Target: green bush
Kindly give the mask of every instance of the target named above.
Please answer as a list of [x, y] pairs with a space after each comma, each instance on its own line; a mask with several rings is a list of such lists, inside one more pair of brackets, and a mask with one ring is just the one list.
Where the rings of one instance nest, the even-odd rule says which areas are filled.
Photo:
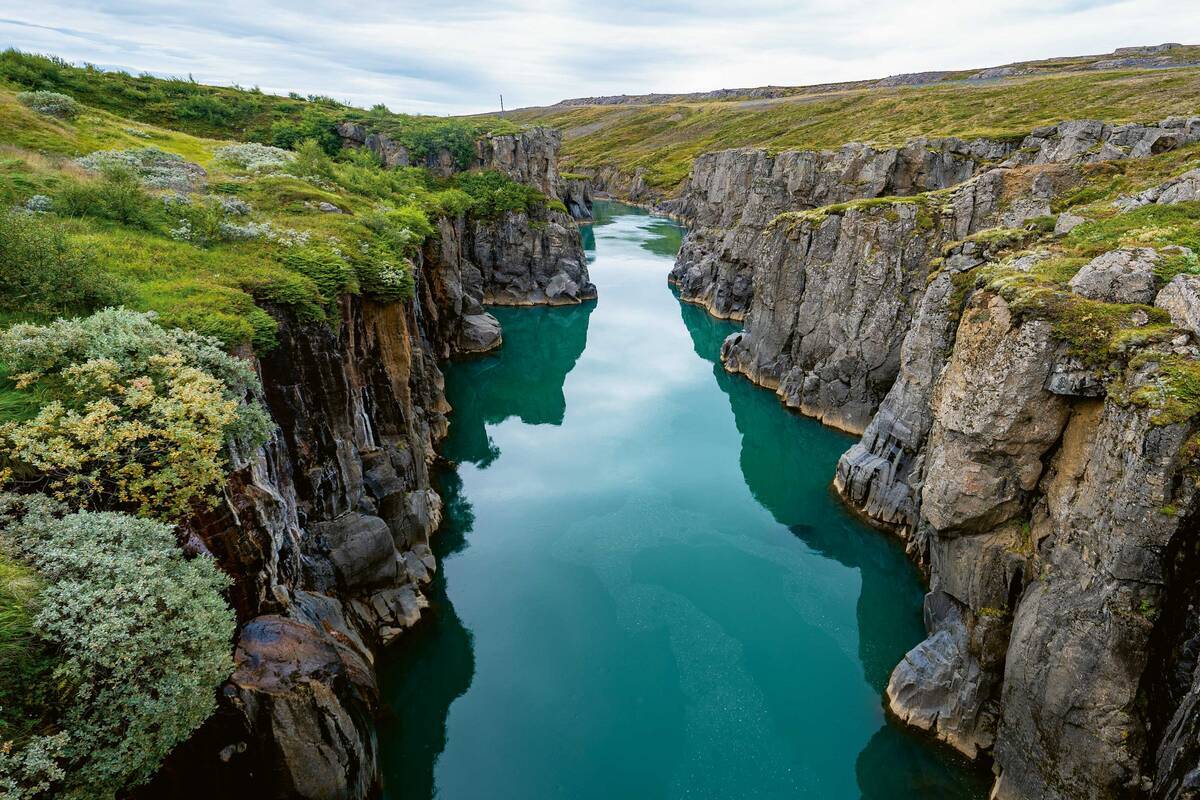
[[156, 228], [162, 221], [161, 203], [149, 195], [133, 172], [125, 168], [115, 167], [106, 168], [97, 181], [76, 181], [65, 184], [54, 199], [54, 209], [65, 216], [98, 218], [148, 230]]
[[70, 245], [59, 224], [46, 217], [16, 212], [0, 212], [0, 310], [38, 315], [62, 314], [87, 312], [99, 307], [119, 303], [122, 293], [111, 277], [103, 272], [86, 251]]
[[305, 139], [296, 146], [295, 157], [288, 166], [288, 171], [295, 176], [304, 179], [311, 179], [315, 178], [322, 182], [331, 181], [334, 177], [334, 169], [333, 162], [315, 139]]
[[[53, 680], [71, 688], [68, 698], [56, 711], [55, 732], [6, 743], [0, 763], [0, 786], [8, 789], [5, 797], [109, 798], [148, 779], [175, 745], [187, 738], [215, 709], [216, 690], [232, 671], [230, 653], [236, 620], [221, 595], [229, 582], [209, 557], [184, 558], [171, 525], [115, 513], [70, 512], [43, 496], [0, 495], [0, 547], [37, 572], [42, 583], [33, 627], [38, 636], [61, 654]], [[50, 782], [50, 794], [41, 787]]]
[[281, 268], [246, 277], [239, 283], [242, 289], [258, 300], [289, 308], [299, 322], [309, 324], [321, 323], [327, 321], [328, 317], [324, 306], [315, 299], [321, 297], [315, 283], [311, 278]]
[[0, 742], [22, 739], [45, 729], [48, 724], [47, 716], [56, 694], [51, 674], [56, 664], [53, 649], [35, 634], [34, 620], [37, 610], [36, 597], [43, 585], [36, 574], [27, 567], [8, 558], [0, 551], [0, 663], [4, 664], [4, 670], [0, 671]]
[[533, 188], [515, 181], [499, 171], [487, 171], [463, 173], [454, 177], [454, 185], [472, 198], [470, 213], [481, 219], [493, 219], [510, 212], [527, 212], [534, 207], [546, 203], [546, 198], [540, 192]]
[[316, 285], [326, 303], [332, 306], [342, 294], [356, 294], [359, 290], [354, 269], [344, 256], [327, 246], [317, 245], [310, 245], [290, 249], [282, 257], [283, 263], [290, 269], [312, 280]]
[[211, 502], [225, 477], [224, 449], [245, 455], [266, 440], [274, 428], [258, 397], [262, 394], [258, 379], [248, 363], [224, 352], [217, 341], [185, 330], [165, 330], [154, 323], [152, 315], [111, 308], [84, 319], [60, 320], [45, 326], [19, 323], [0, 335], [0, 357], [19, 389], [35, 393], [47, 401], [34, 418], [0, 423], [1, 464], [12, 471], [8, 478], [43, 485], [81, 507], [133, 509], [170, 520], [191, 512], [193, 504]]
[[19, 92], [16, 97], [19, 102], [39, 113], [63, 119], [74, 119], [81, 111], [80, 105], [70, 96], [58, 92], [46, 91]]

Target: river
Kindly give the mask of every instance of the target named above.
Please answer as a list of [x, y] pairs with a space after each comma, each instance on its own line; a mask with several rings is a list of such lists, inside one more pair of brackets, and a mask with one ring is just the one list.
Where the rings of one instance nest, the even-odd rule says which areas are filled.
[[434, 546], [440, 562], [426, 618], [387, 655], [381, 674], [386, 716], [379, 732], [388, 800], [704, 798], [983, 798], [988, 781], [947, 750], [886, 720], [881, 698], [890, 670], [924, 634], [921, 619], [922, 584], [896, 541], [861, 524], [844, 510], [828, 488], [836, 460], [853, 439], [785, 410], [774, 395], [722, 370], [718, 358], [721, 341], [737, 327], [679, 302], [665, 282], [683, 233], [676, 223], [624, 205], [597, 203], [595, 225], [584, 231], [599, 301], [573, 307], [498, 309], [505, 345], [495, 353], [447, 366], [447, 396], [455, 411], [443, 453], [459, 465], [440, 479], [447, 515]]

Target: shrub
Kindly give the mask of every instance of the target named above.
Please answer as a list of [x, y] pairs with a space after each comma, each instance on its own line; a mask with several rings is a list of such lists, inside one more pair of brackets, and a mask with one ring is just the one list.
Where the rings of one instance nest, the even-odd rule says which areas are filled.
[[47, 91], [18, 92], [17, 101], [39, 113], [63, 119], [74, 119], [82, 111], [81, 107], [71, 96], [57, 92]]
[[272, 429], [269, 417], [257, 400], [262, 388], [248, 363], [224, 353], [216, 340], [189, 331], [166, 330], [155, 325], [151, 315], [110, 308], [85, 319], [59, 320], [47, 326], [19, 324], [0, 335], [0, 360], [7, 365], [19, 389], [39, 391], [49, 400], [33, 418], [0, 424], [0, 442], [10, 469], [6, 479], [44, 486], [75, 505], [88, 508], [134, 508], [143, 514], [169, 519], [190, 513], [194, 504], [212, 502], [210, 493], [224, 481], [223, 448], [227, 445], [236, 454], [247, 453], [267, 439]]
[[288, 170], [292, 175], [305, 180], [315, 180], [318, 184], [333, 180], [334, 176], [333, 162], [315, 139], [305, 139], [296, 148], [295, 157], [289, 165]]
[[284, 264], [290, 269], [311, 279], [316, 285], [321, 295], [328, 305], [335, 303], [340, 295], [347, 293], [353, 294], [359, 291], [354, 270], [345, 257], [326, 246], [306, 246], [290, 250], [282, 258]]
[[202, 185], [207, 175], [206, 171], [197, 164], [187, 161], [177, 154], [167, 152], [152, 146], [137, 149], [98, 151], [77, 159], [76, 163], [90, 171], [104, 173], [115, 171], [130, 173], [144, 186], [157, 189], [168, 189], [186, 193], [196, 190]]
[[407, 204], [399, 207], [383, 206], [362, 216], [363, 225], [382, 240], [393, 253], [402, 258], [414, 256], [424, 241], [435, 233], [435, 229], [424, 209], [414, 204]]
[[52, 197], [42, 194], [36, 194], [29, 197], [23, 205], [24, 210], [33, 213], [44, 213], [50, 211], [53, 205]]
[[154, 199], [145, 191], [134, 173], [122, 166], [106, 167], [99, 180], [70, 182], [63, 187], [55, 199], [55, 208], [60, 214], [76, 217], [94, 217], [145, 229], [153, 229], [159, 222], [161, 212]]
[[31, 420], [0, 424], [0, 439], [10, 460], [36, 472], [33, 483], [45, 486], [56, 497], [87, 508], [135, 508], [139, 514], [171, 519], [189, 515], [201, 502], [216, 503], [209, 493], [223, 481], [225, 467], [220, 457], [224, 432], [237, 418], [237, 403], [222, 397], [219, 381], [194, 368], [183, 366], [179, 357], [154, 356], [145, 373], [120, 382], [115, 361], [95, 360], [68, 368], [62, 375], [62, 399], [50, 402]]
[[269, 172], [289, 164], [295, 158], [294, 154], [282, 148], [256, 143], [246, 143], [223, 146], [214, 152], [214, 156], [219, 160], [238, 167], [254, 172]]
[[0, 552], [0, 662], [6, 667], [0, 673], [0, 742], [23, 738], [44, 729], [47, 724], [46, 713], [53, 702], [51, 673], [56, 663], [52, 649], [35, 635], [34, 620], [37, 610], [36, 596], [42, 586], [38, 576], [27, 567], [10, 559]]
[[533, 188], [515, 181], [498, 171], [489, 170], [480, 172], [463, 173], [455, 177], [454, 182], [456, 187], [463, 191], [473, 199], [470, 212], [478, 218], [493, 219], [510, 212], [526, 212], [536, 205], [544, 203], [546, 199], [540, 192]]
[[364, 242], [358, 251], [351, 259], [356, 272], [361, 290], [381, 300], [388, 301], [410, 299], [415, 294], [415, 267], [412, 261], [406, 258], [396, 258], [393, 254]]
[[215, 709], [216, 689], [232, 670], [230, 648], [235, 626], [233, 615], [220, 594], [229, 582], [209, 557], [184, 558], [170, 525], [117, 513], [66, 512], [62, 506], [41, 496], [0, 496], [0, 545], [39, 573], [42, 583], [34, 625], [38, 635], [61, 654], [54, 678], [71, 689], [68, 699], [58, 710], [55, 733], [6, 744], [0, 764], [0, 788], [8, 788], [7, 797], [32, 797], [49, 785], [57, 796], [72, 798], [108, 798], [149, 778], [174, 746], [189, 736]]
[[0, 213], [0, 310], [36, 314], [57, 314], [86, 311], [120, 301], [120, 292], [111, 279], [98, 268], [91, 256], [79, 248], [70, 245], [60, 226], [51, 218], [40, 218], [16, 212]]

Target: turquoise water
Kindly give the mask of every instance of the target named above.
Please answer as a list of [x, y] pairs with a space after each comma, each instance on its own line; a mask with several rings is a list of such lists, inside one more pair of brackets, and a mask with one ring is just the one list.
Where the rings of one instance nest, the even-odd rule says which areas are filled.
[[676, 224], [629, 207], [601, 203], [595, 226], [584, 233], [600, 301], [568, 308], [497, 309], [506, 342], [498, 353], [447, 367], [447, 396], [455, 410], [444, 453], [459, 466], [441, 477], [448, 512], [435, 546], [441, 562], [429, 616], [387, 656], [382, 677], [387, 716], [380, 732], [387, 798], [504, 798], [981, 798], [984, 783], [944, 750], [885, 719], [881, 697], [890, 669], [922, 636], [920, 579], [895, 542], [851, 519], [828, 490], [834, 464], [852, 439], [784, 410], [774, 395], [720, 369], [719, 344], [735, 327], [679, 302], [664, 282], [683, 232]]

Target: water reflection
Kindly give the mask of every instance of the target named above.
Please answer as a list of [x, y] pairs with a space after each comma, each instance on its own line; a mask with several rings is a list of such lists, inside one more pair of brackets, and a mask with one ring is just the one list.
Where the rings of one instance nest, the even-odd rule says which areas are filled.
[[450, 458], [486, 467], [499, 456], [499, 451], [488, 437], [486, 427], [514, 417], [529, 425], [561, 425], [566, 409], [563, 387], [567, 374], [573, 369], [587, 342], [588, 320], [596, 306], [596, 300], [578, 305], [540, 309], [496, 308], [491, 311], [501, 323], [506, 344], [495, 353], [456, 364], [446, 371], [446, 392], [454, 407], [450, 430], [444, 451]]
[[[427, 593], [431, 606], [422, 622], [386, 653], [379, 667], [381, 675], [404, 675], [404, 680], [388, 682], [384, 716], [379, 725], [380, 756], [386, 796], [392, 800], [426, 800], [435, 796], [434, 767], [446, 743], [446, 721], [451, 703], [469, 689], [476, 668], [471, 635], [463, 625], [447, 595], [445, 572], [439, 569]], [[438, 484], [445, 503], [445, 515], [434, 546], [439, 562], [466, 546], [466, 536], [473, 527], [474, 515], [463, 493], [461, 479], [453, 470], [444, 470]]]
[[[850, 528], [857, 526], [836, 504], [826, 504], [830, 513], [814, 518], [818, 495], [830, 492], [827, 480], [833, 469], [813, 471], [813, 459], [820, 453], [836, 454], [854, 439], [788, 412], [782, 413], [773, 394], [725, 371], [718, 360], [722, 341], [739, 326], [713, 318], [696, 305], [680, 304], [681, 317], [692, 338], [695, 353], [712, 364], [716, 382], [728, 398], [742, 442], [740, 458], [741, 472], [754, 498], [782, 524], [814, 550], [862, 573], [857, 609], [859, 661], [867, 683], [882, 695], [892, 669], [924, 631], [918, 612], [919, 600], [912, 578], [914, 570], [896, 541], [883, 535], [871, 536]], [[921, 797], [950, 797], [985, 789], [986, 777], [977, 774], [948, 772], [944, 762], [958, 760], [950, 753], [932, 751], [928, 742], [890, 721], [874, 734], [857, 759], [856, 772], [863, 798], [896, 798], [903, 782], [906, 794]], [[897, 587], [912, 587], [905, 598], [896, 597]], [[895, 770], [895, 764], [907, 765], [903, 771]]]
[[864, 528], [829, 497], [829, 475], [849, 438], [782, 410], [774, 396], [724, 372], [717, 363], [720, 341], [735, 328], [675, 299], [664, 284], [682, 229], [644, 212], [598, 203], [589, 235], [601, 242], [592, 277], [601, 288], [602, 304], [558, 309], [499, 309], [506, 344], [498, 353], [449, 366], [446, 392], [455, 409], [444, 454], [461, 466], [445, 476], [446, 521], [435, 543], [443, 568], [431, 592], [434, 614], [413, 632], [383, 669], [384, 700], [393, 713], [380, 735], [388, 798], [464, 798], [755, 797], [977, 798], [980, 787], [938, 751], [884, 722], [879, 696], [891, 666], [920, 638], [920, 583], [895, 543]]

